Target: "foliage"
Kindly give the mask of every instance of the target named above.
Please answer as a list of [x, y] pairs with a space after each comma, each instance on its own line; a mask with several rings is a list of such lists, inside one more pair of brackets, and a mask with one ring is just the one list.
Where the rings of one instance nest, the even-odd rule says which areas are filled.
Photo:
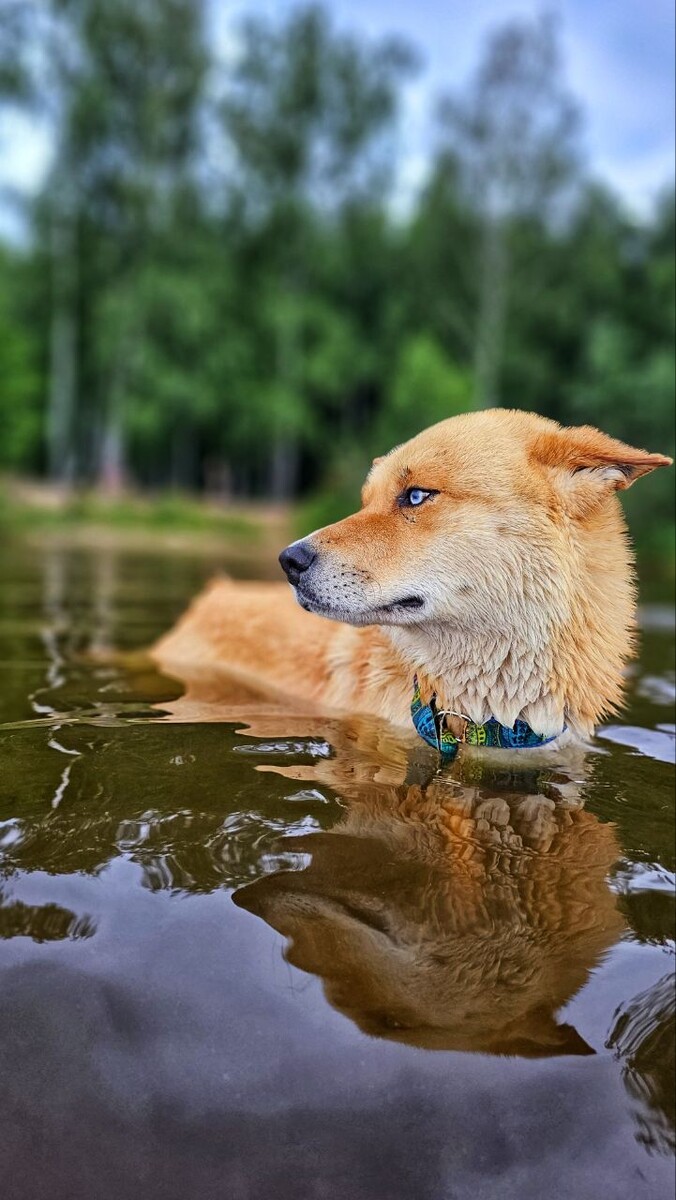
[[428, 334], [416, 334], [405, 341], [399, 354], [387, 397], [378, 422], [378, 447], [384, 450], [413, 436], [426, 426], [466, 411], [471, 407], [472, 393], [472, 380], [470, 371], [455, 366], [447, 357], [437, 341]]
[[38, 344], [22, 305], [26, 284], [23, 263], [8, 252], [0, 252], [0, 382], [0, 468], [18, 465], [33, 469], [37, 464], [42, 421], [41, 394], [44, 384], [38, 365]]
[[[208, 30], [211, 9], [201, 0], [0, 0], [0, 105], [30, 107], [50, 128], [56, 153], [42, 189], [26, 212], [28, 241], [0, 252], [0, 466], [70, 484], [202, 490], [226, 496], [300, 498], [307, 529], [350, 509], [370, 457], [433, 422], [487, 401], [530, 409], [566, 422], [594, 422], [625, 440], [667, 453], [673, 448], [674, 198], [671, 191], [642, 223], [630, 218], [617, 198], [586, 175], [580, 153], [580, 113], [565, 84], [555, 25], [546, 20], [509, 22], [491, 34], [474, 79], [439, 105], [436, 148], [420, 191], [404, 211], [399, 202], [398, 122], [404, 88], [416, 68], [417, 54], [396, 38], [372, 42], [340, 30], [316, 4], [243, 22], [226, 61], [216, 57]], [[663, 557], [673, 525], [671, 479], [665, 471], [633, 488], [626, 505], [640, 545]]]

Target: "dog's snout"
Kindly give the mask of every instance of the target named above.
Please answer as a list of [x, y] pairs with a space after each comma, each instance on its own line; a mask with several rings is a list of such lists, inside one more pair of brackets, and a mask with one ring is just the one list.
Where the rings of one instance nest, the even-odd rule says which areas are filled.
[[295, 586], [299, 581], [301, 576], [310, 566], [316, 558], [317, 554], [308, 541], [301, 541], [292, 544], [284, 549], [279, 556], [279, 561], [290, 583]]

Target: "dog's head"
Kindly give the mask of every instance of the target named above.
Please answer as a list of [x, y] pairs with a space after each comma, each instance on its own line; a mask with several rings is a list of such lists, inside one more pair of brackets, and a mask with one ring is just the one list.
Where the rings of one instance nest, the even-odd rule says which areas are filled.
[[615, 491], [671, 459], [631, 448], [591, 428], [563, 428], [550, 420], [517, 411], [493, 410], [461, 415], [434, 426], [374, 463], [363, 488], [361, 511], [288, 546], [279, 558], [300, 604], [312, 612], [351, 624], [416, 625], [452, 624], [458, 630], [489, 626], [496, 633], [508, 634], [520, 620], [565, 619], [586, 537], [607, 547], [588, 546], [590, 557], [608, 559], [607, 544], [615, 536], [626, 575], [626, 557]]

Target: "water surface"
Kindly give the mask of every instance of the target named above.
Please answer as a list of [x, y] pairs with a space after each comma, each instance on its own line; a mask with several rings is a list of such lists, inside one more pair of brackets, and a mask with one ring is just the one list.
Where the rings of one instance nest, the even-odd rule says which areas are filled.
[[584, 753], [507, 770], [492, 759], [462, 759], [440, 772], [425, 746], [366, 719], [335, 723], [248, 697], [218, 705], [212, 681], [201, 679], [187, 690], [151, 670], [141, 656], [111, 660], [110, 650], [140, 651], [170, 624], [208, 575], [225, 565], [210, 557], [54, 545], [0, 547], [0, 1135], [4, 1200], [259, 1200], [462, 1200], [466, 1197], [664, 1198], [673, 1196], [674, 1102], [674, 988], [673, 624], [663, 609], [646, 609], [641, 660], [633, 670], [628, 708]]

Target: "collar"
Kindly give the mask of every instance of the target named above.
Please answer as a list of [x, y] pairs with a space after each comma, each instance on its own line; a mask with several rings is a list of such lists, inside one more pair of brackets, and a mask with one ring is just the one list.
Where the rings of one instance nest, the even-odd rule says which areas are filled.
[[[535, 733], [527, 723], [518, 719], [511, 729], [492, 718], [482, 724], [475, 723], [463, 715], [436, 708], [436, 693], [427, 704], [422, 701], [418, 679], [416, 674], [411, 707], [411, 716], [416, 730], [426, 743], [438, 751], [442, 758], [449, 760], [455, 758], [460, 743], [483, 746], [511, 749], [539, 747], [556, 740], [560, 733], [548, 737]], [[446, 725], [447, 716], [459, 717], [460, 731], [454, 734]]]

